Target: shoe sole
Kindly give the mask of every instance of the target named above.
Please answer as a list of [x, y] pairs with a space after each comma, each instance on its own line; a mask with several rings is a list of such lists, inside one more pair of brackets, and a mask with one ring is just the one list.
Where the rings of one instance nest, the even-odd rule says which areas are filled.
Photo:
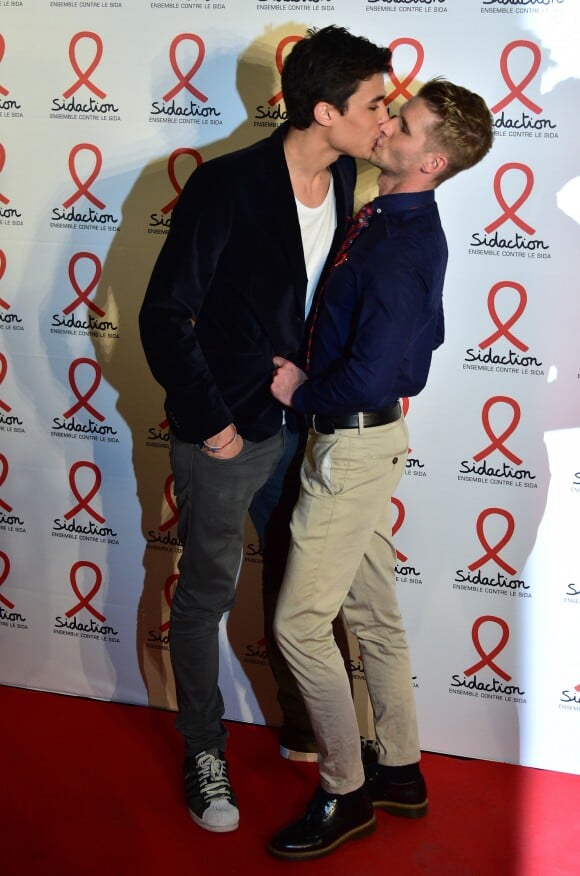
[[276, 849], [270, 845], [267, 846], [267, 850], [272, 856], [283, 859], [304, 860], [312, 859], [321, 857], [330, 853], [346, 841], [352, 839], [360, 839], [374, 832], [376, 825], [376, 817], [373, 815], [372, 819], [366, 823], [355, 828], [339, 837], [330, 845], [312, 851], [296, 852], [288, 852]]
[[299, 762], [318, 763], [319, 759], [319, 754], [316, 752], [306, 752], [289, 749], [281, 745], [279, 749], [280, 753], [280, 756], [285, 759], [290, 761]]
[[220, 825], [213, 825], [203, 821], [200, 817], [195, 814], [192, 810], [188, 809], [188, 812], [192, 820], [199, 826], [207, 831], [220, 833], [233, 831], [237, 829], [239, 825], [239, 819], [234, 824]]
[[373, 808], [379, 809], [397, 817], [414, 818], [419, 818], [425, 816], [428, 811], [428, 799], [419, 804], [404, 804], [391, 801], [372, 801]]

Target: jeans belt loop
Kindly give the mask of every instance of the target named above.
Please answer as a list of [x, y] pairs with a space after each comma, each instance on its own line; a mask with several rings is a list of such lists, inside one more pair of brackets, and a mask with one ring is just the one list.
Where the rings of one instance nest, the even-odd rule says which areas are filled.
[[358, 433], [361, 434], [364, 430], [365, 426], [364, 425], [364, 413], [359, 411], [358, 414]]

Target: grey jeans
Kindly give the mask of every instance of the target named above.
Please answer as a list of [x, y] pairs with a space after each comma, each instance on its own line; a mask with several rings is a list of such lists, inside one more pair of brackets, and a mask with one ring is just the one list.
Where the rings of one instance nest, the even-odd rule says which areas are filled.
[[176, 686], [178, 709], [176, 727], [184, 737], [187, 757], [210, 747], [225, 749], [226, 730], [223, 724], [224, 702], [218, 685], [219, 663], [219, 626], [222, 616], [232, 608], [243, 549], [244, 523], [253, 496], [271, 476], [282, 456], [284, 435], [280, 433], [260, 443], [245, 441], [239, 456], [226, 460], [216, 459], [203, 452], [197, 445], [183, 442], [173, 436], [171, 442], [171, 462], [174, 478], [174, 490], [179, 515], [178, 534], [184, 548], [179, 562], [179, 579], [172, 603], [169, 636], [171, 660]]

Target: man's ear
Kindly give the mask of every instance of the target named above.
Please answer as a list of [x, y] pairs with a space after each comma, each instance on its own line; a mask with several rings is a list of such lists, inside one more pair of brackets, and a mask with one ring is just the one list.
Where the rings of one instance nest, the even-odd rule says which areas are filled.
[[324, 101], [320, 101], [315, 104], [313, 112], [314, 120], [319, 124], [323, 126], [329, 126], [332, 122], [336, 109], [330, 104]]
[[442, 153], [429, 152], [426, 156], [421, 167], [421, 172], [438, 177], [444, 172], [448, 165], [448, 159], [446, 155]]

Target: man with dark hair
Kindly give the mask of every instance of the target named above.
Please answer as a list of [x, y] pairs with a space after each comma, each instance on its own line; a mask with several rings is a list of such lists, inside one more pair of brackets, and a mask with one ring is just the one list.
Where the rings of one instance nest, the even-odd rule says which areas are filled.
[[[273, 396], [306, 417], [311, 427], [301, 473], [301, 493], [291, 520], [292, 543], [274, 622], [275, 635], [302, 692], [320, 750], [320, 783], [303, 817], [282, 830], [270, 841], [269, 852], [285, 859], [307, 859], [326, 854], [351, 837], [361, 836], [375, 829], [374, 806], [400, 816], [419, 817], [427, 813], [427, 789], [419, 766], [420, 754], [410, 661], [405, 631], [397, 599], [390, 499], [404, 471], [409, 439], [398, 399], [418, 394], [426, 384], [433, 350], [443, 342], [442, 294], [448, 251], [433, 192], [441, 181], [483, 159], [493, 143], [493, 119], [481, 97], [443, 80], [432, 80], [401, 108], [399, 115], [384, 122], [370, 161], [379, 168], [378, 197], [364, 207], [334, 261], [313, 319], [306, 373], [283, 357], [274, 357]], [[341, 609], [349, 628], [359, 641], [374, 718], [379, 763], [363, 768], [356, 717], [345, 666], [332, 634], [332, 621]]]
[[170, 620], [170, 649], [179, 712], [176, 723], [185, 740], [185, 781], [188, 810], [196, 824], [210, 831], [231, 831], [238, 826], [239, 813], [227, 770], [223, 700], [218, 685], [219, 621], [232, 607], [242, 553], [244, 523], [249, 507], [264, 553], [264, 616], [269, 659], [277, 681], [284, 722], [280, 741], [286, 753], [316, 757], [309, 720], [292, 676], [272, 645], [271, 620], [284, 566], [290, 509], [297, 492], [286, 473], [298, 450], [300, 430], [269, 392], [273, 354], [297, 359], [312, 298], [327, 263], [333, 259], [351, 214], [355, 176], [354, 160], [340, 156], [369, 157], [385, 116], [384, 75], [390, 68], [390, 51], [333, 26], [314, 32], [296, 44], [283, 66], [282, 83], [288, 121], [263, 142], [202, 164], [190, 177], [174, 210], [170, 231], [154, 268], [140, 314], [141, 339], [152, 374], [166, 390], [165, 407], [171, 431], [171, 460], [179, 518], [178, 533], [183, 546]]

